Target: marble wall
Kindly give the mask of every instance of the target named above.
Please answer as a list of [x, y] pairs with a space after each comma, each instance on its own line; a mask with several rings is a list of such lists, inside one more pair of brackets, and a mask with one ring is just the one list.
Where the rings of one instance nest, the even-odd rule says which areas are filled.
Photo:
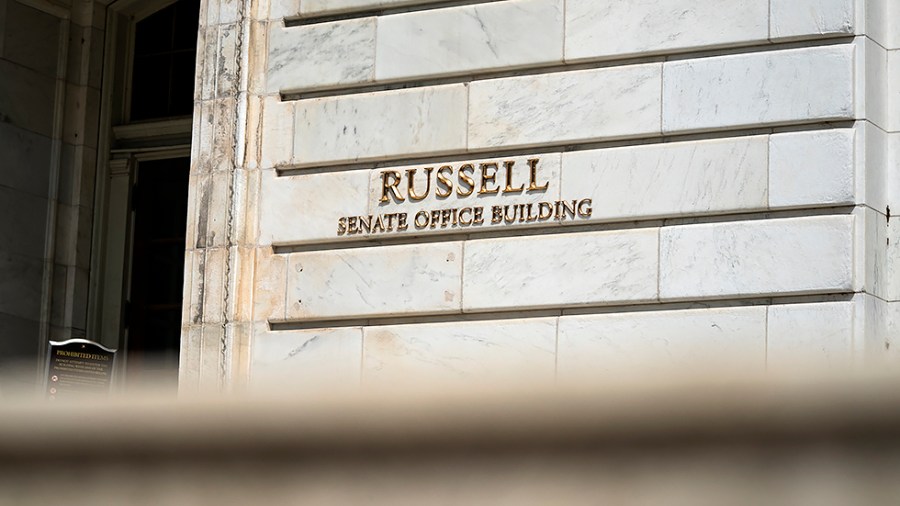
[[[883, 0], [794, 0], [686, 1], [510, 0], [456, 3], [403, 0], [270, 0], [247, 3], [232, 25], [241, 32], [234, 100], [223, 103], [237, 118], [231, 138], [199, 136], [201, 152], [225, 149], [235, 167], [224, 186], [232, 226], [223, 245], [194, 251], [205, 263], [188, 288], [182, 374], [183, 389], [284, 383], [299, 388], [410, 380], [431, 375], [451, 380], [499, 381], [528, 376], [564, 379], [700, 367], [789, 368], [804, 364], [871, 367], [891, 361], [900, 323], [899, 231], [890, 214], [900, 207], [900, 78], [900, 26], [888, 15], [899, 8]], [[213, 289], [222, 297], [224, 334], [189, 315]], [[199, 95], [216, 97], [221, 67], [201, 72]], [[209, 0], [204, 10], [219, 9], [218, 44], [225, 44], [222, 16], [233, 2]], [[204, 105], [195, 120], [218, 129], [217, 113]], [[226, 247], [213, 279], [210, 254]]]
[[82, 2], [76, 7], [63, 2], [0, 0], [0, 211], [0, 372], [12, 362], [23, 361], [32, 369], [40, 363], [42, 346], [47, 340], [85, 336], [98, 116], [103, 43], [103, 9], [94, 10], [92, 2]]

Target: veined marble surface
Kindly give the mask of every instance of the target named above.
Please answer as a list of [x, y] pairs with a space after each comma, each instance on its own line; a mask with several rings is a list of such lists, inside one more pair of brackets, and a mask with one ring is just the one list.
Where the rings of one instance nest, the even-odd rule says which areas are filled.
[[289, 256], [287, 291], [287, 320], [400, 315], [406, 313], [451, 313], [460, 311], [460, 292], [462, 268], [462, 242], [421, 245], [405, 245], [319, 252], [294, 253]]
[[533, 380], [552, 380], [555, 374], [557, 322], [555, 318], [410, 325], [365, 328], [364, 341], [363, 382], [396, 381], [407, 381], [411, 378], [438, 381], [510, 381], [526, 376]]
[[475, 240], [466, 242], [463, 281], [463, 308], [467, 311], [540, 308], [562, 305], [593, 305], [656, 300], [657, 295], [658, 229], [642, 229], [629, 231], [581, 233], [556, 236]]
[[663, 91], [663, 128], [664, 132], [689, 131], [727, 127], [823, 120], [853, 119], [855, 114], [854, 75], [854, 46], [849, 45], [796, 49], [668, 62], [665, 65]]
[[262, 174], [260, 199], [259, 244], [265, 245], [280, 244], [293, 244], [311, 239], [330, 240], [337, 238], [338, 217], [367, 215], [370, 207], [369, 186], [369, 171], [364, 170], [278, 177], [273, 170], [264, 170]]
[[559, 376], [562, 381], [593, 378], [605, 375], [638, 374], [650, 374], [670, 368], [686, 371], [702, 369], [735, 368], [749, 372], [764, 371], [766, 364], [766, 307], [730, 308], [639, 312], [585, 316], [567, 316], [560, 318], [558, 360]]
[[756, 295], [852, 292], [854, 288], [854, 216], [825, 216], [766, 220], [746, 222], [694, 225], [663, 228], [660, 235], [660, 299], [692, 299], [712, 297], [734, 297]]
[[295, 105], [291, 102], [284, 102], [276, 97], [265, 97], [262, 101], [263, 112], [262, 121], [263, 134], [260, 140], [260, 164], [262, 168], [271, 168], [292, 162], [293, 148], [294, 115]]
[[[476, 227], [453, 225], [418, 228], [412, 226], [402, 234], [478, 233], [527, 227], [552, 227], [560, 224], [555, 220], [491, 224], [492, 207], [531, 203], [592, 199], [593, 215], [565, 221], [565, 225], [698, 215], [868, 203], [872, 200], [862, 193], [862, 167], [874, 168], [880, 162], [876, 157], [856, 158], [858, 127], [756, 136], [652, 144], [560, 153], [541, 153], [486, 159], [442, 160], [438, 157], [415, 165], [377, 167], [372, 169], [275, 176], [274, 171], [264, 170], [260, 199], [260, 244], [300, 244], [377, 237], [394, 237], [397, 233], [337, 235], [339, 217], [406, 213], [411, 224], [417, 212], [483, 206], [486, 224]], [[469, 163], [473, 167], [472, 176], [478, 188], [481, 163], [497, 162], [495, 187], [501, 189], [499, 194], [459, 196], [458, 168]], [[546, 191], [504, 193], [506, 178], [505, 161], [514, 161], [513, 187], [527, 186], [530, 178], [528, 159], [538, 158], [537, 185], [548, 184]], [[397, 188], [404, 200], [380, 202], [385, 171], [395, 171], [401, 175]], [[448, 197], [439, 197], [436, 172], [447, 166], [454, 189]], [[428, 197], [418, 202], [408, 198], [408, 170], [415, 170], [415, 190], [421, 194], [429, 187]], [[425, 182], [429, 167], [432, 171], [429, 184]], [[880, 191], [884, 185], [867, 184]]]
[[563, 55], [563, 0], [511, 0], [381, 17], [378, 22], [376, 79], [388, 80], [418, 76], [437, 76], [481, 69], [506, 68], [556, 62], [561, 64]]
[[408, 90], [389, 91], [356, 96], [301, 100], [297, 102], [294, 138], [294, 163], [298, 165], [314, 165], [323, 163], [352, 162], [392, 156], [410, 156], [423, 153], [437, 154], [443, 152], [466, 150], [466, 86], [462, 84], [449, 85]]
[[824, 131], [812, 132], [786, 133], [772, 136], [770, 140], [769, 162], [770, 166], [769, 183], [770, 188], [769, 203], [773, 208], [816, 204], [817, 203], [852, 204], [855, 200], [855, 131], [850, 128]]
[[644, 54], [683, 48], [695, 48], [767, 41], [769, 34], [769, 0], [744, 0], [730, 1], [726, 8], [720, 0], [671, 0], [664, 2], [656, 0], [605, 1], [591, 0], [566, 0], [566, 61], [573, 61], [602, 57]]
[[[737, 210], [765, 209], [767, 205], [768, 153], [766, 135], [731, 139], [696, 141], [584, 151], [563, 154], [562, 199], [592, 197], [594, 204], [593, 221], [629, 218], [645, 218]], [[818, 173], [814, 167], [809, 167], [810, 173]]]
[[566, 72], [536, 76], [528, 76], [472, 82], [469, 86], [469, 122], [468, 137], [470, 149], [481, 149], [499, 146], [512, 147], [525, 147], [547, 143], [584, 141], [655, 134], [660, 132], [660, 85], [662, 74], [662, 64], [646, 64], [623, 67]]
[[854, 317], [858, 306], [853, 302], [823, 302], [825, 303], [772, 306], [768, 313], [767, 350], [768, 366], [775, 370], [794, 370], [798, 367], [835, 367], [841, 370], [851, 365], [854, 357], [856, 343], [854, 343]]
[[310, 88], [334, 86], [349, 83], [358, 83], [374, 80], [375, 72], [376, 17], [319, 24], [287, 27], [280, 23], [270, 24], [268, 50], [268, 69], [266, 81], [268, 92], [289, 92]]
[[264, 323], [255, 325], [254, 340], [251, 349], [250, 385], [262, 390], [290, 392], [359, 387], [362, 359], [362, 328], [322, 329], [295, 331], [269, 331]]
[[771, 0], [771, 36], [772, 40], [803, 36], [809, 34], [850, 34], [854, 33], [856, 1], [852, 0]]

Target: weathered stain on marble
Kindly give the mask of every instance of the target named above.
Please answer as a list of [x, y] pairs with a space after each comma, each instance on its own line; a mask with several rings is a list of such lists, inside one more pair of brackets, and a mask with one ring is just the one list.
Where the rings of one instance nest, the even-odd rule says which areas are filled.
[[270, 331], [263, 322], [254, 326], [253, 344], [251, 348], [250, 381], [251, 389], [263, 392], [277, 391], [284, 393], [358, 387], [362, 360], [362, 328], [321, 329], [294, 331]]
[[359, 95], [302, 100], [297, 102], [294, 136], [294, 164], [300, 166], [373, 160], [381, 157], [435, 154], [466, 150], [466, 85], [455, 84], [415, 89], [376, 92]]
[[376, 17], [293, 27], [286, 27], [280, 23], [270, 24], [268, 50], [267, 88], [269, 92], [284, 92], [297, 91], [310, 88], [327, 87], [351, 83], [360, 83], [374, 80], [375, 62]]

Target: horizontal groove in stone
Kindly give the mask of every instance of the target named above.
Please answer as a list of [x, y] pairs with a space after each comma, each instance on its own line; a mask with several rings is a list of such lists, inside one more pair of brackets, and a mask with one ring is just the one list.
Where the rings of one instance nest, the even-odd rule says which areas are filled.
[[283, 254], [345, 250], [375, 247], [423, 244], [431, 244], [513, 237], [530, 237], [569, 234], [584, 232], [608, 232], [702, 224], [744, 222], [786, 218], [801, 218], [805, 217], [850, 215], [857, 206], [835, 205], [791, 209], [668, 217], [634, 220], [624, 220], [578, 225], [561, 225], [557, 223], [526, 228], [484, 227], [479, 232], [453, 233], [442, 234], [433, 232], [415, 236], [406, 235], [398, 236], [385, 235], [378, 239], [348, 239], [324, 242], [299, 244], [276, 244], [272, 246], [275, 254]]
[[424, 77], [377, 83], [363, 83], [319, 88], [314, 90], [291, 92], [284, 92], [280, 94], [282, 101], [294, 101], [355, 95], [377, 92], [421, 88], [453, 84], [464, 84], [477, 81], [514, 77], [529, 76], [597, 69], [692, 59], [701, 59], [732, 55], [738, 55], [785, 50], [822, 47], [834, 45], [849, 44], [855, 39], [851, 36], [833, 36], [814, 34], [808, 39], [797, 41], [758, 44], [721, 48], [694, 50], [679, 50], [652, 52], [644, 56], [606, 57], [592, 61], [581, 61], [577, 63], [561, 63], [543, 64], [513, 69], [498, 70], [488, 69], [483, 71], [452, 76], [428, 78]]
[[799, 296], [751, 297], [708, 300], [701, 302], [676, 302], [585, 306], [523, 311], [496, 311], [488, 312], [443, 314], [437, 315], [423, 314], [400, 316], [391, 316], [356, 319], [329, 319], [296, 321], [282, 320], [271, 320], [267, 323], [272, 331], [288, 331], [408, 325], [421, 325], [445, 323], [458, 323], [530, 319], [652, 312], [657, 311], [674, 311], [696, 309], [722, 309], [742, 307], [784, 305], [851, 301], [855, 293], [847, 292]]
[[340, 172], [354, 170], [368, 170], [398, 166], [468, 161], [473, 158], [498, 158], [516, 156], [574, 152], [613, 148], [639, 146], [649, 146], [669, 143], [734, 138], [792, 132], [814, 131], [844, 128], [852, 128], [857, 120], [822, 121], [817, 119], [813, 122], [797, 122], [785, 124], [772, 124], [764, 126], [745, 128], [712, 130], [701, 132], [666, 134], [660, 133], [650, 137], [643, 137], [574, 143], [548, 144], [532, 147], [501, 149], [459, 151], [447, 154], [438, 154], [427, 156], [386, 158], [366, 163], [346, 163], [301, 167], [285, 165], [274, 167], [278, 176], [287, 177]]
[[304, 26], [346, 20], [422, 11], [443, 9], [455, 7], [501, 2], [507, 0], [445, 0], [436, 2], [389, 7], [364, 8], [339, 12], [294, 16], [284, 17], [284, 23], [286, 27]]

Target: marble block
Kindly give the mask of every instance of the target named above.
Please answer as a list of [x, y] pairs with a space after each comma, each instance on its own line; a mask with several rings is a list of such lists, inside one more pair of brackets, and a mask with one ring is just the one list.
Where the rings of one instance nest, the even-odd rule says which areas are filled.
[[566, 0], [566, 60], [570, 61], [675, 51], [679, 49], [715, 47], [743, 43], [751, 44], [766, 41], [769, 35], [768, 18], [768, 0], [742, 0], [731, 2], [725, 8], [720, 0], [672, 0], [664, 2], [649, 0], [616, 1], [612, 0]]
[[666, 227], [660, 231], [660, 296], [661, 300], [729, 297], [852, 292], [854, 287], [853, 216], [841, 215]]
[[632, 137], [660, 133], [660, 98], [661, 64], [645, 64], [622, 67], [597, 69], [479, 81], [470, 84], [468, 136], [470, 149], [507, 148]]
[[820, 131], [777, 134], [770, 137], [769, 174], [769, 201], [772, 208], [829, 204], [853, 204], [855, 200], [855, 132], [852, 128]]
[[651, 301], [657, 298], [658, 228], [626, 231], [580, 233], [555, 236], [544, 236], [475, 240], [466, 242], [463, 283], [463, 309], [469, 312], [510, 309], [531, 309], [564, 306], [579, 306]]
[[362, 360], [362, 328], [322, 329], [295, 331], [269, 331], [263, 323], [256, 326], [251, 347], [250, 382], [251, 390], [288, 392], [304, 390], [332, 389], [340, 387], [359, 387]]
[[378, 21], [376, 78], [381, 81], [423, 76], [436, 76], [483, 70], [521, 67], [531, 65], [562, 62], [563, 50], [563, 0], [511, 0], [379, 17]]
[[260, 248], [256, 249], [255, 256], [256, 265], [253, 278], [253, 317], [255, 321], [283, 320], [285, 316], [286, 293], [287, 281], [287, 255], [275, 254], [271, 248]]
[[339, 217], [350, 215], [366, 215], [369, 207], [369, 171], [363, 170], [277, 177], [273, 170], [264, 170], [262, 174], [259, 213], [259, 245], [284, 245], [333, 240], [337, 235], [337, 223]]
[[854, 127], [856, 150], [854, 157], [856, 169], [857, 203], [866, 205], [880, 211], [885, 211], [892, 199], [891, 194], [893, 190], [891, 182], [891, 169], [889, 141], [890, 136], [880, 128], [868, 121], [858, 121]]
[[855, 303], [849, 302], [827, 302], [808, 304], [795, 304], [771, 306], [768, 310], [767, 337], [767, 356], [768, 366], [773, 369], [790, 371], [800, 367], [836, 367], [841, 371], [852, 364], [854, 353], [854, 325]]
[[378, 92], [357, 95], [301, 100], [297, 102], [294, 138], [294, 164], [298, 166], [359, 162], [388, 157], [434, 154], [466, 150], [467, 89], [463, 83], [415, 89]]
[[889, 53], [878, 43], [867, 37], [857, 37], [854, 42], [856, 48], [857, 76], [856, 86], [859, 91], [859, 98], [857, 104], [857, 118], [864, 118], [884, 130], [890, 130], [889, 117], [894, 115], [890, 105], [889, 92], [891, 86], [889, 71]]
[[[887, 121], [887, 127], [890, 132], [900, 132], [900, 49], [895, 49], [887, 52], [887, 77], [888, 87], [887, 91], [888, 95], [887, 102], [889, 110]], [[900, 11], [900, 6], [897, 10]]]
[[56, 82], [54, 78], [20, 66], [6, 60], [0, 59], [0, 90], [0, 111], [4, 123], [42, 135], [49, 138], [54, 135], [53, 125]]
[[606, 221], [706, 213], [765, 209], [767, 204], [767, 138], [763, 136], [728, 139], [681, 142], [563, 153], [562, 199], [593, 198], [593, 221]]
[[854, 47], [850, 45], [838, 45], [675, 61], [665, 63], [663, 94], [663, 132], [684, 132], [720, 128], [847, 119], [854, 118]]
[[293, 253], [289, 257], [287, 291], [287, 320], [364, 317], [422, 313], [434, 314], [459, 312], [462, 263], [462, 242], [404, 245], [315, 252]]
[[576, 380], [580, 378], [616, 374], [648, 375], [671, 369], [679, 369], [686, 373], [692, 373], [702, 369], [713, 370], [725, 367], [753, 372], [764, 371], [766, 355], [766, 307], [736, 307], [727, 308], [637, 312], [583, 316], [563, 316], [559, 323], [558, 370], [560, 380]]
[[280, 23], [270, 23], [266, 82], [269, 92], [283, 92], [300, 91], [312, 88], [325, 88], [349, 84], [363, 83], [374, 79], [375, 61], [376, 18], [363, 18], [326, 23], [288, 27]]
[[849, 35], [854, 33], [854, 16], [855, 4], [854, 0], [771, 0], [771, 39], [793, 38], [810, 35]]
[[[51, 160], [51, 139], [16, 127], [7, 123], [0, 123], [0, 153], [3, 153], [3, 168], [0, 172], [0, 186], [18, 190], [37, 196], [46, 197], [48, 192], [49, 184], [49, 171]], [[73, 147], [64, 145], [62, 155], [64, 164], [62, 177], [71, 176], [75, 171], [73, 156], [75, 151]]]
[[535, 319], [408, 325], [366, 328], [364, 335], [363, 382], [455, 381], [481, 382], [512, 381], [528, 376], [529, 380], [552, 381], [555, 374], [557, 325], [555, 317]]
[[265, 168], [271, 168], [290, 163], [293, 151], [294, 103], [284, 102], [276, 97], [264, 97], [262, 101], [263, 109], [262, 122], [261, 126], [263, 133], [260, 137], [260, 167]]

